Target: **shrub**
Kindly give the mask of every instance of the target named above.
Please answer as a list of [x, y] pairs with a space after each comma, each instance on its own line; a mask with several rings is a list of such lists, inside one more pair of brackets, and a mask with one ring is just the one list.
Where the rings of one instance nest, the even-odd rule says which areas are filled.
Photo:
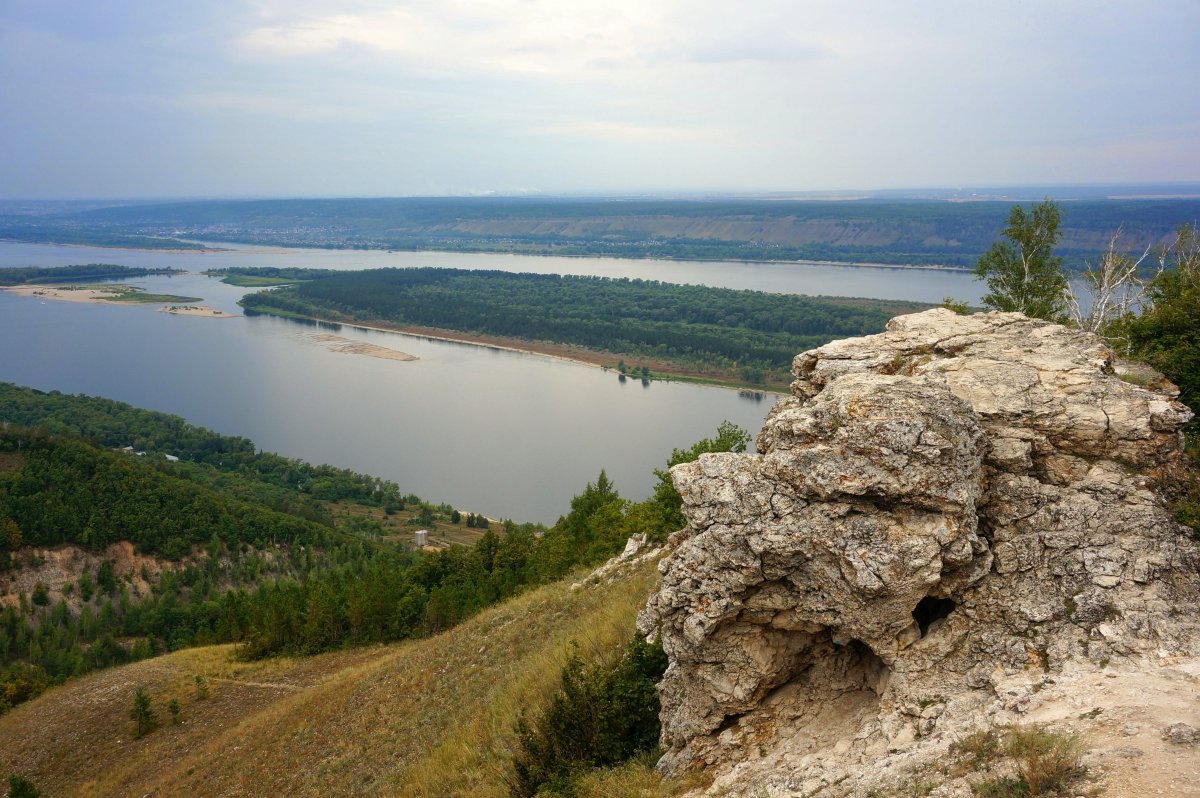
[[973, 792], [978, 798], [1025, 798], [1035, 796], [1057, 795], [1084, 776], [1085, 771], [1080, 762], [1084, 750], [1083, 737], [1077, 732], [1052, 732], [1042, 726], [1016, 726], [1005, 729], [1002, 735], [992, 730], [975, 732], [952, 746], [950, 751], [970, 770], [981, 768], [991, 772], [993, 764], [1004, 758], [1011, 767], [1003, 774], [970, 784]]
[[655, 686], [667, 665], [661, 646], [635, 638], [615, 661], [588, 664], [575, 652], [563, 669], [560, 688], [547, 709], [531, 723], [524, 715], [517, 723], [518, 746], [509, 780], [510, 795], [526, 798], [539, 794], [574, 794], [573, 784], [590, 768], [615, 766], [642, 752], [656, 749], [660, 730], [658, 716], [659, 704]]
[[11, 774], [9, 778], [8, 798], [39, 798], [40, 793], [31, 782], [17, 774]]
[[1019, 775], [1028, 787], [1028, 794], [1033, 796], [1051, 794], [1064, 788], [1082, 775], [1081, 759], [1084, 749], [1082, 736], [1075, 732], [1052, 732], [1040, 726], [1014, 727], [1008, 733], [1005, 746], [1006, 752], [1014, 761]]

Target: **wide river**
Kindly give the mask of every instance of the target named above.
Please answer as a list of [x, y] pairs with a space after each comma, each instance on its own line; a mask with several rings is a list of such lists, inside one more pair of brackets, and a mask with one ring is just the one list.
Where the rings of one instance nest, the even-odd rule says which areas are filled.
[[[671, 450], [712, 434], [725, 418], [756, 433], [774, 398], [745, 398], [735, 391], [673, 383], [619, 382], [611, 372], [534, 355], [354, 328], [323, 329], [270, 317], [214, 319], [169, 315], [153, 306], [67, 303], [0, 292], [0, 380], [47, 390], [99, 395], [178, 415], [219, 432], [251, 437], [259, 447], [318, 463], [329, 463], [395, 480], [405, 492], [493, 517], [550, 522], [569, 510], [569, 500], [604, 468], [626, 498], [643, 499], [652, 490], [652, 470], [665, 462]], [[980, 286], [964, 272], [790, 264], [665, 261], [466, 254], [248, 248], [210, 253], [151, 252], [0, 242], [0, 267], [102, 263], [183, 268], [192, 274], [129, 281], [150, 291], [202, 297], [208, 306], [240, 314], [236, 301], [246, 292], [198, 273], [223, 266], [297, 266], [345, 269], [418, 266], [446, 266], [526, 272], [619, 276], [780, 292], [937, 301], [948, 295], [977, 303]], [[410, 353], [419, 359], [405, 362], [346, 352], [330, 335]]]

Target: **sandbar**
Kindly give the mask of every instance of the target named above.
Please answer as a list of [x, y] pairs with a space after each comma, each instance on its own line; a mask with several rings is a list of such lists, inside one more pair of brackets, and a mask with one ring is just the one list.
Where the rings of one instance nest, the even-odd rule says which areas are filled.
[[400, 351], [370, 343], [351, 340], [340, 336], [329, 334], [308, 334], [308, 339], [321, 344], [331, 351], [343, 353], [364, 355], [378, 358], [405, 362], [418, 360], [416, 356]]
[[169, 305], [164, 307], [160, 308], [160, 312], [164, 312], [176, 315], [194, 316], [208, 318], [233, 318], [238, 315], [206, 306], [183, 305]]
[[97, 287], [93, 286], [81, 287], [61, 286], [31, 285], [6, 286], [4, 290], [23, 296], [35, 296], [45, 299], [81, 303], [92, 303], [111, 302], [111, 296], [128, 290], [128, 286]]

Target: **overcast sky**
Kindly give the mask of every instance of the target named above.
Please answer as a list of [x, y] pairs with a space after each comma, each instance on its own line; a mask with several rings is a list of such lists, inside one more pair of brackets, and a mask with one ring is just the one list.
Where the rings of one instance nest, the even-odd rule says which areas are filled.
[[762, 191], [1200, 180], [1200, 0], [903, 0], [427, 0], [391, 2], [312, 0], [0, 0], [0, 197], [361, 196], [498, 192]]

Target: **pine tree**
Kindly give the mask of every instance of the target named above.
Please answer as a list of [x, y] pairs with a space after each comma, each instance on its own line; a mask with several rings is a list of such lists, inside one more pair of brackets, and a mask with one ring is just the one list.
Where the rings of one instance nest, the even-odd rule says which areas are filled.
[[142, 688], [138, 688], [135, 693], [133, 705], [129, 714], [135, 725], [135, 739], [140, 738], [153, 729], [157, 723], [157, 718], [153, 710], [150, 696]]

